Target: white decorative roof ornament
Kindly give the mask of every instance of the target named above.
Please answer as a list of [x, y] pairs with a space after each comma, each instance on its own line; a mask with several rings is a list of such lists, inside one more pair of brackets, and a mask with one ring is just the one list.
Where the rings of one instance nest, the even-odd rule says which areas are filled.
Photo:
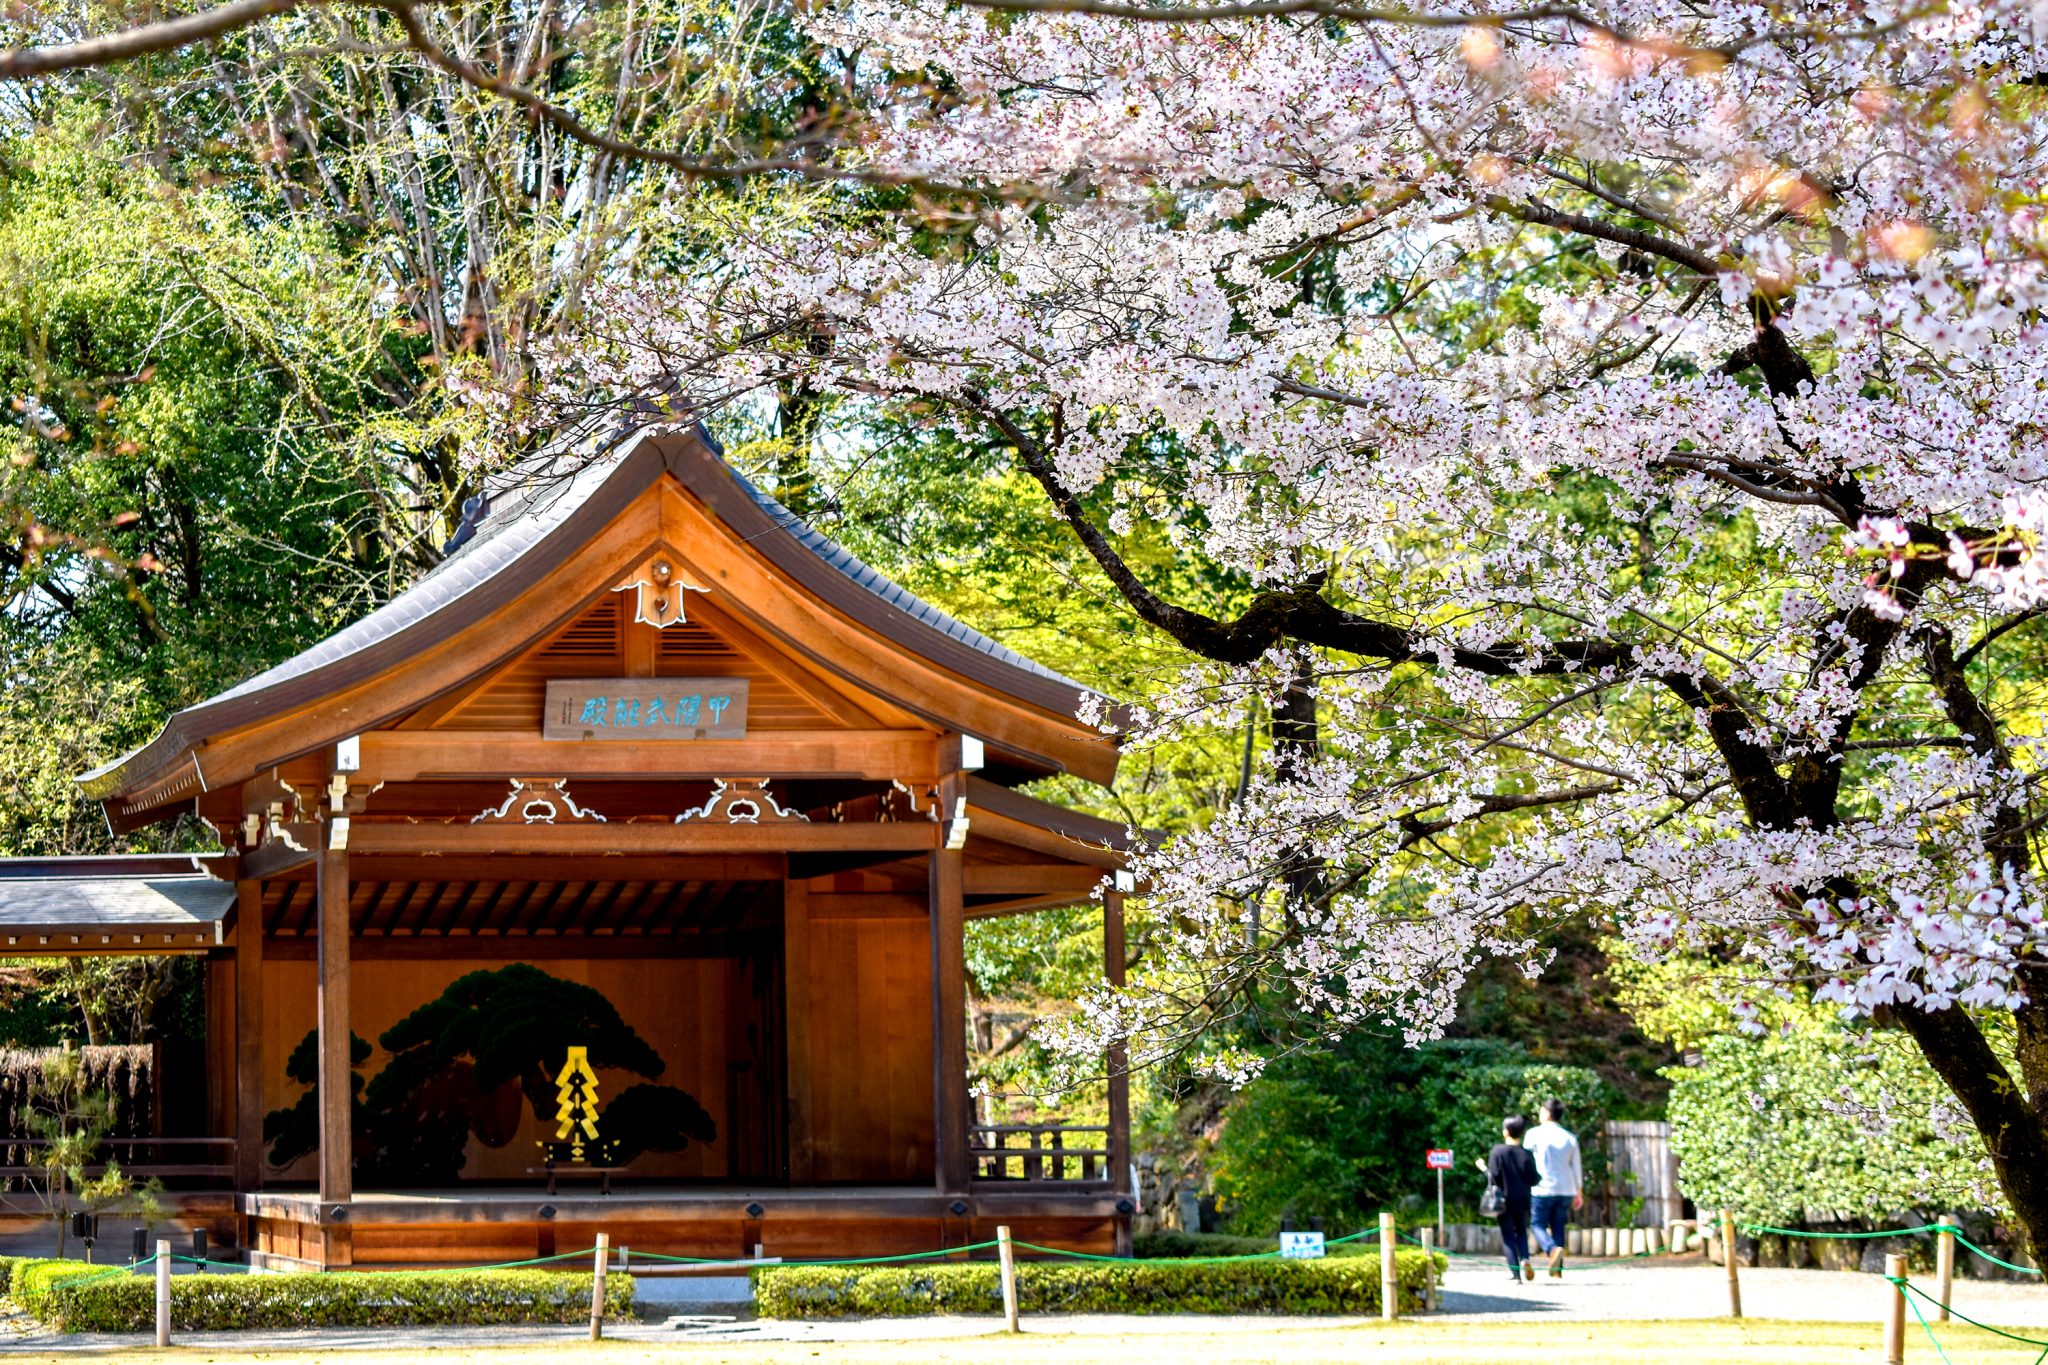
[[636, 593], [634, 621], [661, 628], [686, 622], [685, 595], [687, 591], [709, 592], [709, 585], [698, 581], [669, 554], [657, 553], [633, 571], [615, 587], [614, 591]]

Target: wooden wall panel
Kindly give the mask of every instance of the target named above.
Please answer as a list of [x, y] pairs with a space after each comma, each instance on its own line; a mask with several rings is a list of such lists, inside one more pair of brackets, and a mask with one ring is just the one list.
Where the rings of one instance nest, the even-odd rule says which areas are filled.
[[831, 897], [822, 895], [812, 901], [810, 1058], [814, 1171], [819, 1183], [929, 1182], [933, 1178], [929, 947], [923, 919], [831, 918]]
[[[433, 728], [451, 730], [538, 730], [548, 679], [626, 676], [630, 670], [624, 640], [623, 597], [607, 593], [553, 639], [514, 660], [443, 713], [432, 714]], [[652, 663], [656, 676], [713, 676], [746, 678], [750, 684], [748, 725], [755, 730], [820, 729], [841, 724], [787, 679], [706, 626], [694, 621], [660, 630]]]
[[[691, 1093], [720, 1126], [720, 1141], [674, 1154], [649, 1153], [632, 1164], [634, 1177], [716, 1179], [726, 1176], [730, 1159], [726, 1138], [730, 1054], [727, 1023], [729, 990], [738, 989], [742, 964], [732, 959], [645, 958], [596, 960], [572, 959], [545, 963], [550, 974], [597, 988], [664, 1059], [667, 1070], [654, 1082], [677, 1086]], [[486, 961], [443, 962], [372, 959], [356, 962], [351, 1001], [356, 1032], [371, 1043], [406, 1014], [435, 998], [460, 975], [505, 964]], [[313, 1025], [313, 963], [276, 959], [265, 961], [264, 1092], [266, 1112], [295, 1102], [303, 1089], [285, 1078], [285, 1060]], [[523, 1180], [540, 1159], [537, 1142], [553, 1136], [553, 1125], [537, 1119], [527, 1106], [519, 1133], [504, 1147], [489, 1150], [472, 1139], [464, 1179]], [[627, 1072], [600, 1071], [600, 1104], [644, 1079]], [[311, 1179], [310, 1160], [271, 1174], [278, 1180]], [[389, 1058], [376, 1050], [359, 1074], [373, 1077]]]

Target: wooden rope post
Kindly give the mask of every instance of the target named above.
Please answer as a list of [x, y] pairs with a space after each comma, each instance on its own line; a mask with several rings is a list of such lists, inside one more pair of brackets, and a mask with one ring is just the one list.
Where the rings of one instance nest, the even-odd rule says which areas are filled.
[[1938, 1321], [1946, 1322], [1950, 1321], [1950, 1306], [1955, 1260], [1958, 1220], [1956, 1215], [1943, 1215], [1937, 1222], [1938, 1234], [1937, 1247]]
[[155, 1321], [156, 1346], [160, 1349], [167, 1349], [171, 1343], [171, 1287], [172, 1252], [170, 1240], [158, 1240], [156, 1244]]
[[1734, 1216], [1732, 1210], [1722, 1209], [1721, 1214], [1721, 1236], [1732, 1317], [1740, 1319], [1742, 1315]]
[[1436, 1244], [1435, 1229], [1425, 1226], [1419, 1231], [1425, 1260], [1425, 1294], [1424, 1303], [1425, 1311], [1435, 1312], [1437, 1308], [1435, 1258]]
[[596, 1237], [593, 1266], [593, 1280], [589, 1334], [589, 1340], [593, 1342], [601, 1340], [606, 1293], [606, 1276], [609, 1253], [607, 1233], [599, 1232]]
[[1007, 1225], [998, 1225], [997, 1233], [1002, 1296], [1007, 1333], [1016, 1333], [1020, 1332], [1014, 1251], [1011, 1230]]
[[1905, 1289], [1902, 1281], [1906, 1278], [1907, 1260], [1903, 1254], [1887, 1254], [1885, 1261], [1885, 1271], [1889, 1291], [1885, 1324], [1885, 1365], [1904, 1365], [1906, 1312]]
[[1396, 1234], [1395, 1215], [1391, 1212], [1381, 1212], [1379, 1216], [1379, 1239], [1383, 1321], [1398, 1318], [1398, 1271], [1396, 1261]]

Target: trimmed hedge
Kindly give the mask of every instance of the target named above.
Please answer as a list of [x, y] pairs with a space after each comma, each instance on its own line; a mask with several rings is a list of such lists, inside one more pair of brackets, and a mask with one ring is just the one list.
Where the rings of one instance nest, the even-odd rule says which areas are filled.
[[[308, 1327], [576, 1324], [588, 1320], [592, 1282], [590, 1274], [519, 1269], [435, 1272], [329, 1272], [175, 1275], [170, 1286], [173, 1326], [186, 1330], [278, 1329]], [[154, 1274], [121, 1273], [75, 1261], [25, 1261], [16, 1265], [10, 1282], [14, 1300], [39, 1320], [66, 1332], [139, 1332], [154, 1327]], [[606, 1315], [616, 1319], [630, 1315], [635, 1287], [630, 1275], [607, 1276]]]
[[[1164, 1259], [1021, 1264], [1017, 1271], [1019, 1311], [1034, 1314], [1122, 1313], [1141, 1314], [1192, 1313], [1240, 1314], [1371, 1315], [1380, 1311], [1379, 1257], [1374, 1255], [1313, 1261], [1270, 1259], [1199, 1263]], [[861, 1267], [765, 1267], [752, 1272], [757, 1312], [763, 1318], [817, 1318], [946, 1314], [995, 1314], [1002, 1311], [999, 1267], [990, 1263]], [[1426, 1254], [1402, 1249], [1396, 1258], [1401, 1307], [1408, 1312], [1420, 1308]]]
[[1237, 1236], [1212, 1233], [1192, 1233], [1177, 1231], [1159, 1231], [1134, 1237], [1133, 1252], [1138, 1259], [1179, 1259], [1205, 1257], [1250, 1255], [1277, 1252], [1278, 1244], [1276, 1239]]

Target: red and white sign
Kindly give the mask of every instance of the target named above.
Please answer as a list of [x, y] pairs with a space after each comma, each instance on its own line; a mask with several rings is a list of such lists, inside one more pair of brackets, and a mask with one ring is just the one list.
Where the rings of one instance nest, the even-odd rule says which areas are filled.
[[1426, 1164], [1428, 1169], [1444, 1170], [1453, 1168], [1453, 1149], [1427, 1149], [1426, 1154]]

